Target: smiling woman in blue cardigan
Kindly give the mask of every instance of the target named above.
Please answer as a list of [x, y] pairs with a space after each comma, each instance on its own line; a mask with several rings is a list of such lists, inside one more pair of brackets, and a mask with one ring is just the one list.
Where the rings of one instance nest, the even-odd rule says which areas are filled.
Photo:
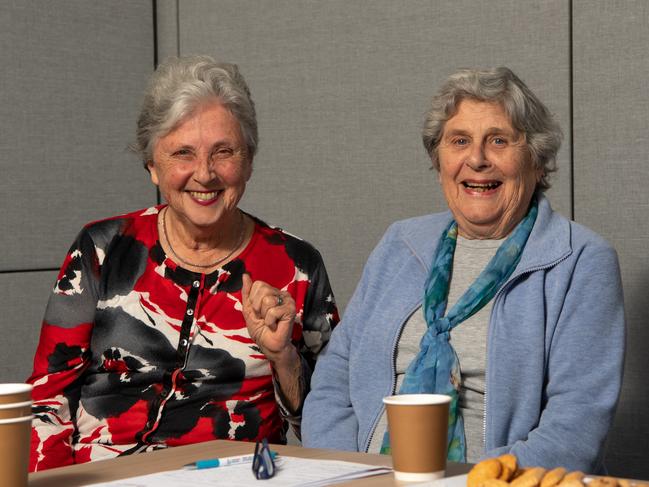
[[390, 451], [382, 397], [399, 393], [440, 393], [451, 395], [448, 459], [473, 462], [507, 452], [515, 453], [521, 465], [561, 466], [591, 472], [601, 471], [605, 442], [620, 394], [624, 356], [625, 324], [620, 274], [616, 251], [599, 236], [554, 212], [544, 195], [561, 141], [561, 131], [546, 107], [510, 69], [500, 68], [488, 70], [462, 70], [450, 76], [432, 102], [423, 129], [423, 141], [435, 168], [450, 211], [400, 221], [391, 226], [369, 258], [357, 288], [325, 353], [319, 359], [303, 412], [302, 434], [305, 446], [376, 452]]

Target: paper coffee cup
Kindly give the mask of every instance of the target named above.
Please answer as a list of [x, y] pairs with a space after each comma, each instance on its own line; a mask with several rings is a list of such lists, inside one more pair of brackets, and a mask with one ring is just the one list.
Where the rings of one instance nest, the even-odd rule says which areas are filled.
[[386, 407], [391, 450], [395, 479], [405, 481], [426, 481], [438, 479], [444, 477], [446, 465], [449, 406], [451, 398], [445, 395], [429, 394], [408, 394], [385, 397], [383, 401]]
[[4, 404], [0, 404], [0, 419], [5, 419], [16, 418], [20, 417], [31, 416], [32, 412], [31, 409], [32, 401], [24, 401], [24, 402]]
[[30, 447], [32, 415], [18, 418], [0, 419], [0, 471], [2, 474], [2, 485], [17, 487], [27, 487], [28, 483], [28, 475]]
[[32, 415], [32, 401], [25, 401], [23, 402], [16, 402], [8, 404], [0, 404], [0, 419], [20, 418]]
[[31, 395], [33, 387], [31, 384], [19, 383], [4, 383], [0, 385], [0, 404], [16, 403], [31, 400]]

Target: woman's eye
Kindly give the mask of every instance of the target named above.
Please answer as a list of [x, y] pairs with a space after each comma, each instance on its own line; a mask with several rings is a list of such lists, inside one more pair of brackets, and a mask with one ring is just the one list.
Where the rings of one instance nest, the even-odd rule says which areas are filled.
[[507, 144], [507, 140], [501, 137], [494, 137], [492, 140], [492, 142], [496, 145], [505, 145]]
[[186, 158], [192, 155], [191, 151], [188, 149], [180, 149], [172, 153], [172, 157]]
[[469, 142], [470, 141], [466, 138], [460, 137], [462, 138], [457, 138], [452, 141], [453, 145], [460, 146], [464, 146], [468, 144]]
[[222, 160], [227, 159], [233, 156], [234, 152], [234, 150], [230, 148], [220, 148], [213, 152], [213, 157], [219, 160]]

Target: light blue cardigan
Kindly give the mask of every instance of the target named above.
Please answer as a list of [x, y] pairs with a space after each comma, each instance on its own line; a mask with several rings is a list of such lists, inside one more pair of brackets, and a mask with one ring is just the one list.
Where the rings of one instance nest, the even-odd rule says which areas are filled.
[[[552, 211], [548, 200], [539, 195], [539, 215], [516, 270], [494, 298], [487, 339], [485, 457], [509, 452], [516, 454], [521, 465], [562, 466], [572, 470], [601, 472], [606, 437], [612, 423], [622, 381], [625, 344], [625, 324], [620, 273], [616, 252], [600, 236]], [[382, 397], [392, 394], [395, 386], [395, 354], [397, 342], [406, 319], [421, 306], [424, 286], [440, 235], [452, 217], [450, 211], [397, 222], [391, 226], [369, 258], [360, 281], [341, 322], [334, 331], [327, 349], [319, 357], [303, 412], [302, 439], [305, 446], [366, 452], [382, 410]]]

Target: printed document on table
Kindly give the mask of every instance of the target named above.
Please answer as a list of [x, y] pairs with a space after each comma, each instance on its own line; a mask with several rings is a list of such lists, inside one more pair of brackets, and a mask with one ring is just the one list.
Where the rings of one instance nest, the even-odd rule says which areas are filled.
[[152, 474], [104, 483], [88, 484], [88, 487], [174, 487], [181, 485], [192, 485], [192, 487], [212, 487], [216, 485], [235, 485], [239, 487], [253, 486], [262, 487], [318, 487], [348, 481], [354, 479], [384, 474], [392, 472], [391, 468], [341, 461], [298, 458], [281, 456], [276, 459], [277, 470], [274, 477], [266, 480], [257, 480], [254, 476], [250, 464], [244, 464], [198, 470], [177, 470]]

